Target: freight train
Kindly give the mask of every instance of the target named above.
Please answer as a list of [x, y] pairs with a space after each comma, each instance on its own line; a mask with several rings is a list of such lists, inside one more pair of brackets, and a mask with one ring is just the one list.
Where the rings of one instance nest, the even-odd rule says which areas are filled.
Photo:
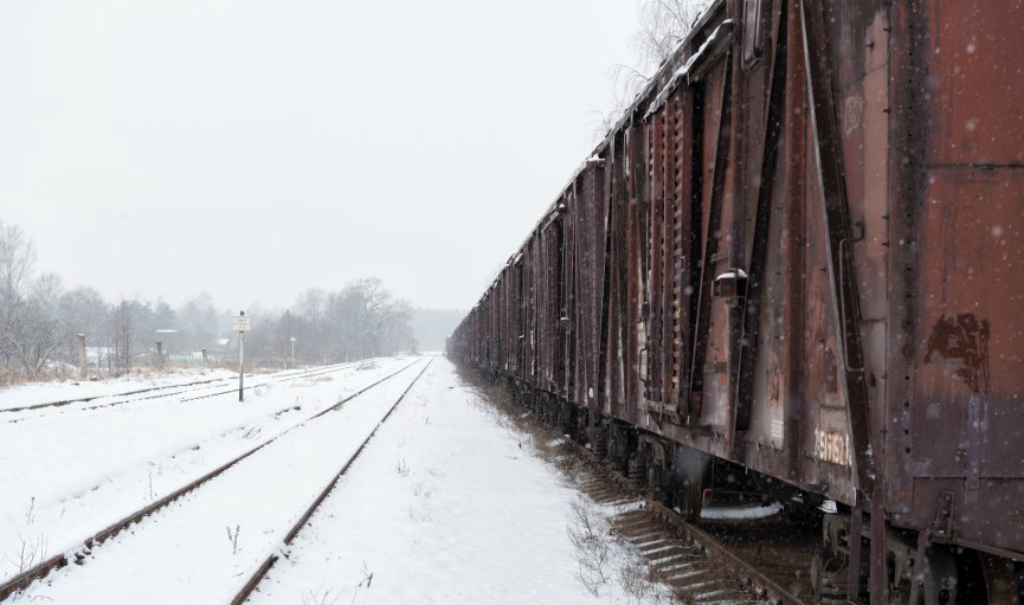
[[811, 504], [827, 502], [836, 512], [822, 515], [822, 544], [809, 562], [815, 594], [820, 601], [919, 604], [1024, 602], [1024, 115], [1024, 4], [1021, 0], [720, 0], [712, 5], [572, 178], [449, 340], [448, 355], [510, 384], [558, 420], [562, 427], [691, 518], [697, 518], [710, 460], [733, 465], [768, 487], [784, 486]]

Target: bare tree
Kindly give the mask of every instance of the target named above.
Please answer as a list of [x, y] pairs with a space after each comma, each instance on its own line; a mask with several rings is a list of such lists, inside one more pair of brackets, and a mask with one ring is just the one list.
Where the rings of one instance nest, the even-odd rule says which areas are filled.
[[65, 346], [64, 359], [77, 366], [83, 361], [78, 358], [79, 352], [76, 344], [71, 336], [78, 334], [83, 334], [92, 346], [109, 346], [111, 341], [106, 329], [110, 315], [109, 307], [98, 292], [88, 287], [79, 287], [65, 293], [60, 299], [60, 310], [61, 320], [68, 330], [69, 338]]
[[[92, 345], [100, 347], [99, 363], [106, 363], [108, 371], [130, 372], [140, 355], [151, 349], [158, 338], [168, 350], [163, 339], [174, 333], [177, 346], [193, 351], [214, 346], [218, 337], [225, 334], [228, 318], [216, 309], [210, 296], [204, 292], [176, 310], [166, 303], [124, 298], [109, 306], [95, 290], [84, 286], [66, 293], [58, 275], [48, 273], [33, 279], [35, 252], [32, 242], [19, 227], [0, 222], [0, 381], [10, 380], [19, 367], [25, 376], [35, 378], [53, 362], [82, 363], [73, 336], [84, 333]], [[332, 293], [318, 288], [305, 291], [290, 311], [248, 309], [260, 317], [259, 328], [249, 339], [253, 361], [280, 363], [290, 359], [293, 339], [299, 344], [295, 356], [306, 361], [355, 360], [403, 351], [412, 336], [410, 303], [395, 298], [378, 278], [365, 278]]]
[[19, 356], [16, 342], [17, 334], [24, 319], [31, 280], [36, 255], [33, 243], [18, 226], [0, 222], [0, 357], [4, 370], [9, 369], [12, 360]]
[[713, 0], [641, 0], [638, 9], [638, 27], [633, 36], [632, 43], [636, 56], [636, 66], [618, 64], [611, 71], [613, 97], [611, 107], [606, 111], [596, 111], [596, 121], [592, 135], [596, 140], [604, 138], [648, 83], [653, 75], [690, 31], [698, 18], [710, 5]]
[[14, 345], [26, 374], [35, 378], [50, 360], [54, 352], [69, 340], [71, 334], [62, 319], [60, 309], [60, 300], [63, 294], [63, 286], [59, 277], [51, 272], [41, 276], [33, 284], [23, 313], [14, 332], [9, 335], [9, 341]]
[[350, 284], [340, 291], [329, 293], [326, 300], [324, 317], [325, 329], [323, 333], [329, 338], [328, 349], [332, 358], [339, 360], [352, 360], [394, 353], [403, 349], [412, 333], [408, 323], [411, 316], [410, 306], [407, 302], [395, 299], [378, 278], [365, 278]]
[[643, 0], [639, 9], [639, 25], [633, 41], [640, 63], [639, 71], [652, 74], [672, 53], [689, 32], [699, 17], [710, 4], [710, 0]]
[[413, 336], [413, 331], [410, 324], [413, 312], [411, 303], [403, 299], [397, 299], [383, 312], [381, 341], [384, 353], [393, 353], [405, 350]]
[[177, 314], [178, 320], [182, 330], [184, 346], [192, 351], [212, 347], [222, 329], [223, 323], [210, 295], [204, 292], [198, 296], [186, 302]]
[[329, 337], [326, 320], [328, 301], [328, 294], [325, 290], [317, 288], [310, 288], [302, 293], [293, 307], [293, 311], [299, 320], [300, 326], [292, 336], [296, 336], [301, 342], [301, 348], [304, 353], [304, 358], [310, 361], [326, 361], [329, 355]]

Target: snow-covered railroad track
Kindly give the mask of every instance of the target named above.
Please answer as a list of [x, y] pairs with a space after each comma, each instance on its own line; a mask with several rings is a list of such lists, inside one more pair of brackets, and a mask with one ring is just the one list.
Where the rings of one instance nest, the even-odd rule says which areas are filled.
[[[238, 389], [231, 386], [238, 378], [218, 378], [168, 385], [156, 386], [114, 394], [93, 396], [0, 409], [0, 423], [16, 423], [71, 411], [91, 411], [194, 393], [191, 397], [180, 399], [181, 403], [194, 401], [231, 393], [237, 393]], [[352, 362], [303, 370], [295, 370], [277, 373], [252, 381], [249, 385], [244, 387], [245, 391], [261, 388], [273, 384], [314, 377], [339, 371], [356, 365], [360, 362]]]
[[[395, 401], [387, 412], [370, 434], [364, 439], [355, 452], [343, 465], [330, 482], [321, 492], [287, 533], [282, 544], [286, 547], [291, 545], [293, 541], [323, 502], [334, 489], [338, 482], [376, 433], [378, 428], [382, 425], [429, 367], [431, 360], [420, 371], [416, 377]], [[240, 605], [246, 601], [271, 569], [280, 558], [280, 553], [276, 551], [271, 553], [257, 569], [242, 588], [231, 601], [231, 605]]]
[[585, 468], [577, 478], [582, 489], [598, 503], [614, 505], [618, 512], [612, 522], [618, 535], [633, 546], [647, 561], [655, 577], [672, 588], [677, 595], [688, 603], [729, 603], [735, 605], [751, 605], [769, 603], [776, 605], [803, 605], [804, 601], [791, 591], [775, 582], [758, 569], [732, 552], [727, 546], [705, 531], [686, 521], [676, 512], [637, 490], [627, 477], [609, 469], [588, 450], [569, 440], [565, 440], [563, 445], [568, 453], [582, 462]]
[[[283, 375], [277, 374], [270, 376], [268, 380], [247, 386], [243, 387], [243, 390], [257, 389], [271, 384], [275, 384], [295, 380], [311, 378], [328, 374], [355, 366], [362, 362], [353, 362], [349, 363], [340, 364], [307, 370], [303, 370], [291, 372]], [[189, 402], [213, 397], [221, 395], [237, 393], [237, 387], [233, 387], [225, 390], [219, 390], [215, 392], [198, 395], [183, 399], [182, 402]]]
[[111, 394], [98, 394], [90, 396], [53, 401], [0, 409], [0, 414], [4, 414], [49, 408], [55, 408], [69, 406], [78, 403], [87, 403], [100, 400], [131, 396], [159, 391], [165, 391], [178, 388], [228, 382], [229, 378], [215, 378], [196, 381], [156, 386]]
[[[47, 593], [44, 598], [55, 600], [51, 588], [67, 602], [82, 603], [96, 595], [96, 602], [113, 603], [101, 591], [122, 588], [131, 593], [124, 602], [155, 602], [146, 582], [125, 586], [116, 576], [123, 574], [125, 562], [116, 563], [115, 580], [103, 580], [97, 585], [89, 578], [102, 573], [107, 559], [127, 558], [128, 569], [135, 569], [142, 560], [163, 560], [167, 555], [184, 557], [184, 561], [201, 567], [196, 573], [210, 572], [218, 579], [237, 577], [257, 565], [244, 563], [256, 555], [237, 557], [253, 543], [261, 558], [281, 542], [274, 529], [293, 520], [288, 514], [301, 507], [291, 500], [304, 497], [301, 489], [317, 491], [323, 484], [320, 473], [310, 480], [310, 468], [327, 464], [336, 466], [332, 453], [351, 456], [359, 448], [351, 446], [367, 432], [372, 432], [393, 404], [397, 392], [408, 384], [389, 380], [422, 362], [414, 361], [242, 454], [187, 485], [98, 532], [71, 551], [50, 558], [0, 585], [0, 600], [25, 590]], [[218, 573], [201, 564], [206, 561], [180, 552], [181, 538], [188, 535], [210, 547], [223, 541], [223, 527], [228, 527], [230, 548], [229, 573]], [[216, 527], [215, 538], [203, 533], [196, 524], [177, 522], [188, 515], [210, 518], [235, 513], [233, 538], [230, 523]], [[205, 585], [198, 594], [184, 596], [162, 595], [171, 602], [204, 602], [208, 600], [210, 587]], [[130, 539], [125, 530], [132, 534], [146, 529], [165, 540], [157, 546]], [[294, 489], [268, 490], [266, 482], [275, 479], [280, 483], [298, 482]], [[91, 568], [75, 574], [64, 568], [71, 562]], [[171, 515], [177, 519], [171, 532], [160, 532]], [[96, 558], [92, 550], [109, 541], [102, 549], [103, 557]], [[178, 567], [165, 565], [158, 568], [174, 575]], [[228, 599], [239, 586], [235, 585], [224, 589]], [[264, 519], [268, 511], [287, 518]], [[43, 585], [32, 583], [56, 571]], [[344, 405], [359, 397], [358, 405]], [[146, 520], [137, 530], [132, 526]], [[244, 516], [254, 524], [241, 522]], [[158, 569], [152, 566], [139, 571]]]

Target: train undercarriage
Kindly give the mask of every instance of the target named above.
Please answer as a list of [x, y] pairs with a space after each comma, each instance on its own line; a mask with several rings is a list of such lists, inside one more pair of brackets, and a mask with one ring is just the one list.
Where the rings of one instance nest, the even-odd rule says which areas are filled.
[[[598, 458], [661, 503], [675, 510], [686, 522], [699, 523], [703, 506], [712, 497], [740, 504], [777, 502], [782, 505], [780, 514], [799, 517], [801, 524], [820, 528], [820, 541], [807, 557], [806, 568], [816, 603], [828, 605], [869, 602], [872, 528], [869, 515], [860, 516], [848, 506], [686, 446], [599, 413], [593, 413], [551, 393], [539, 391], [518, 380], [494, 375], [491, 382], [503, 382], [519, 404], [555, 431], [589, 449]], [[894, 605], [1024, 605], [1024, 562], [950, 544], [937, 543], [935, 535], [898, 529], [885, 523], [885, 602]], [[859, 533], [860, 541], [851, 539]]]

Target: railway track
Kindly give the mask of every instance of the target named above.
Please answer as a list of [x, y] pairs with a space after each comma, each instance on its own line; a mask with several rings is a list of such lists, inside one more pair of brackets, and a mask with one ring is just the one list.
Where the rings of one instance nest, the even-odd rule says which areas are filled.
[[[334, 489], [341, 478], [375, 435], [380, 426], [385, 422], [431, 364], [433, 360], [429, 360], [411, 384], [406, 388], [374, 429], [361, 443], [353, 456], [347, 460], [330, 482], [306, 510], [285, 536], [283, 543], [286, 548], [290, 546], [301, 531], [307, 524], [312, 516]], [[258, 586], [281, 557], [280, 552], [274, 552], [266, 558], [231, 601], [231, 605], [241, 605], [257, 590]]]
[[[195, 494], [202, 488], [210, 486], [214, 479], [224, 476], [230, 469], [240, 469], [242, 464], [275, 447], [280, 451], [288, 451], [283, 447], [277, 447], [286, 439], [291, 439], [292, 445], [304, 442], [297, 440], [298, 431], [318, 426], [317, 421], [331, 412], [350, 409], [346, 404], [409, 370], [422, 361], [416, 360], [347, 396], [333, 405], [320, 411], [292, 427], [239, 455], [188, 484], [141, 509], [94, 533], [69, 552], [56, 555], [25, 571], [0, 586], [0, 601], [26, 590], [35, 582], [73, 563], [81, 565], [91, 558], [93, 549], [115, 537], [119, 540], [126, 530], [159, 512], [171, 505]], [[431, 362], [427, 361], [423, 368], [387, 411], [386, 417]], [[325, 494], [347, 467], [347, 462], [331, 482]], [[361, 451], [368, 437], [355, 452]], [[287, 534], [292, 538], [297, 529]], [[260, 489], [266, 489], [266, 485], [259, 485]], [[303, 515], [299, 520], [309, 518]], [[260, 479], [258, 471], [256, 479]], [[317, 498], [316, 503], [323, 499]]]
[[[272, 377], [270, 381], [249, 386], [243, 388], [244, 392], [251, 389], [256, 389], [273, 384], [295, 380], [315, 377], [331, 373], [356, 366], [363, 362], [351, 362], [305, 372], [278, 378]], [[238, 387], [233, 387], [211, 393], [183, 399], [182, 402], [189, 402], [238, 392]]]
[[[651, 493], [638, 488], [629, 477], [611, 468], [586, 448], [550, 428], [543, 419], [519, 403], [502, 387], [487, 383], [479, 374], [469, 373], [464, 375], [469, 382], [483, 386], [483, 391], [500, 411], [527, 433], [533, 433], [536, 443], [558, 444], [546, 448], [558, 467], [597, 504], [612, 508], [610, 523], [618, 537], [645, 559], [649, 569], [649, 578], [666, 585], [681, 602], [740, 605], [807, 605], [814, 602], [806, 576], [810, 556], [794, 558], [792, 540], [785, 540], [776, 549], [771, 531], [762, 520], [738, 521], [701, 521], [700, 526], [687, 522], [680, 514], [655, 500]], [[743, 543], [743, 535], [751, 536], [756, 528], [756, 547]]]
[[[189, 402], [237, 392], [237, 387], [229, 386], [238, 378], [218, 378], [177, 384], [157, 386], [114, 394], [102, 395], [70, 399], [10, 408], [0, 409], [0, 423], [16, 423], [28, 420], [47, 417], [57, 413], [72, 411], [91, 411], [175, 396], [215, 388], [215, 391], [181, 399], [181, 403]], [[328, 374], [352, 367], [362, 362], [352, 362], [305, 370], [292, 371], [271, 375], [266, 380], [243, 387], [245, 391], [263, 388], [269, 385]], [[97, 402], [104, 402], [81, 406], [74, 404]]]
[[631, 545], [649, 564], [653, 577], [667, 586], [681, 599], [688, 603], [729, 603], [737, 605], [771, 604], [776, 605], [803, 605], [811, 602], [809, 593], [802, 599], [792, 587], [784, 586], [735, 552], [730, 546], [696, 525], [687, 522], [675, 511], [654, 500], [650, 495], [638, 490], [626, 476], [608, 468], [588, 450], [569, 440], [563, 440], [563, 454], [572, 457], [579, 463], [576, 479], [582, 490], [598, 503], [614, 506], [616, 511], [612, 524], [620, 538]]

